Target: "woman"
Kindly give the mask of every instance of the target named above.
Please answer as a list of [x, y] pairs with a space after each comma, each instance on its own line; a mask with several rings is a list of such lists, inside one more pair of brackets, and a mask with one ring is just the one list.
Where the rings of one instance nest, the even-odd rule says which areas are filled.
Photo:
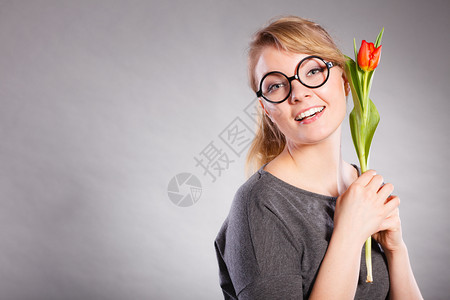
[[[226, 299], [387, 299], [422, 299], [410, 265], [407, 249], [402, 237], [398, 207], [400, 198], [391, 195], [394, 186], [389, 183], [383, 184], [383, 178], [372, 169], [359, 176], [359, 168], [344, 161], [341, 154], [341, 126], [346, 113], [346, 98], [349, 93], [349, 86], [343, 70], [345, 59], [325, 30], [317, 24], [297, 17], [287, 17], [276, 20], [255, 34], [249, 50], [249, 73], [251, 86], [257, 95], [261, 106], [261, 125], [249, 152], [248, 164], [259, 169], [237, 192], [228, 216], [214, 241], [220, 270], [220, 283]], [[373, 283], [366, 283], [366, 269], [364, 257], [364, 243], [368, 236], [373, 236], [372, 251]]]

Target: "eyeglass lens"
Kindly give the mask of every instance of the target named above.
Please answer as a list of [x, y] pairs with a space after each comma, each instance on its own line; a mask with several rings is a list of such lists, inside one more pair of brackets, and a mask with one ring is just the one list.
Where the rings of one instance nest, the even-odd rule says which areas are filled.
[[[328, 69], [324, 61], [318, 58], [314, 57], [304, 60], [298, 67], [298, 76], [302, 84], [310, 88], [320, 87], [328, 78]], [[281, 73], [275, 72], [267, 75], [261, 84], [262, 95], [270, 101], [281, 101], [287, 98], [291, 90], [291, 84], [287, 76]]]

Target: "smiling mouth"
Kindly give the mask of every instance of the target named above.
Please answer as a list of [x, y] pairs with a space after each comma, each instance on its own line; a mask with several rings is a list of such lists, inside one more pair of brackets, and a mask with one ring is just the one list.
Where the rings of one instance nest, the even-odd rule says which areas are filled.
[[323, 111], [325, 107], [324, 106], [322, 107], [315, 107], [308, 110], [298, 115], [295, 119], [297, 121], [302, 121], [306, 119], [314, 117], [317, 114]]

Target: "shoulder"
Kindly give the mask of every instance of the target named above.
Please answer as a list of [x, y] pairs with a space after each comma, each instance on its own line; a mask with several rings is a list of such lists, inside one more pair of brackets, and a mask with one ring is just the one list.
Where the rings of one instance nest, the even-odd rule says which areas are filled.
[[243, 213], [245, 213], [247, 218], [249, 212], [255, 209], [265, 207], [278, 189], [272, 177], [268, 173], [263, 171], [261, 169], [254, 174], [242, 185], [239, 188], [235, 194], [230, 210], [229, 217]]
[[234, 236], [239, 235], [244, 235], [247, 239], [250, 230], [251, 224], [259, 223], [258, 221], [261, 217], [261, 213], [255, 213], [264, 211], [264, 208], [271, 197], [268, 194], [273, 187], [271, 187], [270, 177], [260, 169], [254, 174], [243, 184], [238, 189], [233, 200], [227, 217], [219, 233], [218, 237], [219, 239], [231, 234]]
[[267, 235], [271, 232], [279, 236], [282, 230], [288, 236], [290, 236], [289, 226], [299, 223], [294, 221], [298, 219], [298, 209], [292, 209], [297, 196], [272, 175], [261, 169], [250, 177], [236, 192], [227, 217], [222, 226], [216, 239], [217, 242], [222, 245], [232, 242], [240, 245], [247, 244], [252, 244], [258, 238], [265, 239], [261, 234]]
[[268, 179], [262, 171], [258, 171], [252, 175], [245, 183], [240, 186], [236, 193], [234, 198], [234, 202], [243, 202], [247, 203], [249, 198], [255, 196], [264, 192], [267, 188]]

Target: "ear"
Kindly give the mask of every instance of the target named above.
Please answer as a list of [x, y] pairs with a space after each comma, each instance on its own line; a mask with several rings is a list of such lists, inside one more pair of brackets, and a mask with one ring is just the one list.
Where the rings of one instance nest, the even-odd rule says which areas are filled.
[[261, 106], [266, 115], [271, 119], [271, 117], [267, 110], [266, 110], [262, 100], [260, 99], [258, 99]]
[[348, 96], [351, 90], [349, 82], [346, 77], [344, 73], [343, 74], [343, 78], [345, 93], [346, 96]]

